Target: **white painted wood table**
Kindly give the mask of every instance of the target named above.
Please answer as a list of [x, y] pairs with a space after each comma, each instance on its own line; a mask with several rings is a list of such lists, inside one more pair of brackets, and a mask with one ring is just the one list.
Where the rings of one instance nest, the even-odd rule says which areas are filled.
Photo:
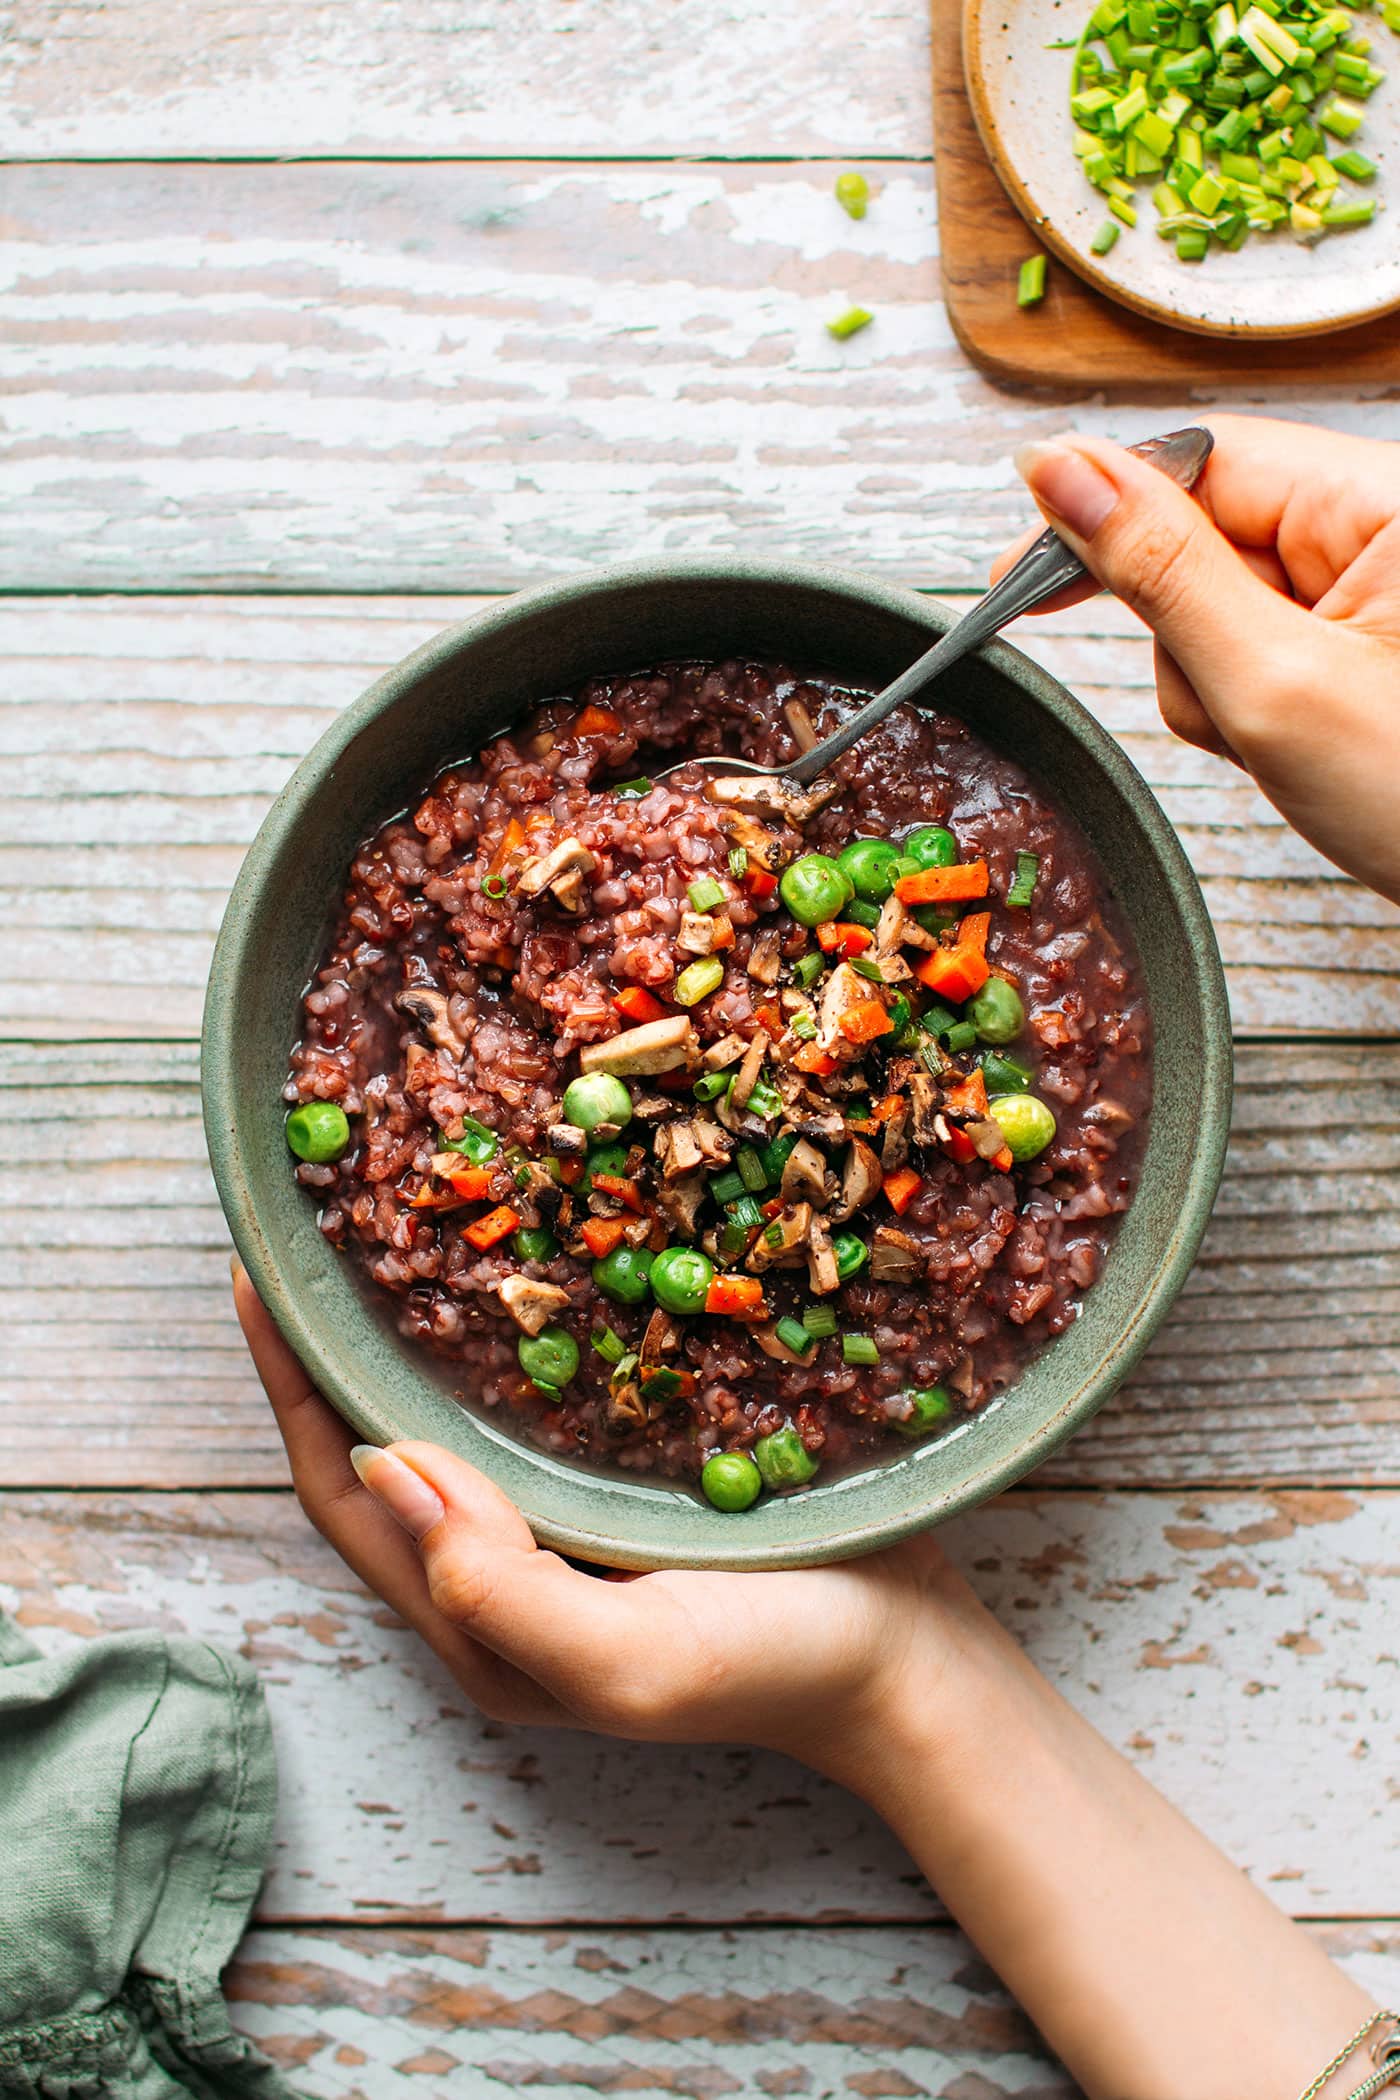
[[[643, 1750], [486, 1726], [307, 1529], [228, 1313], [225, 1239], [199, 1139], [195, 1048], [202, 981], [227, 886], [269, 798], [323, 725], [380, 669], [488, 595], [616, 557], [719, 549], [841, 560], [942, 593], [968, 592], [1024, 513], [1010, 451], [1069, 419], [1118, 436], [1183, 420], [1195, 404], [1024, 400], [988, 386], [958, 352], [940, 305], [922, 0], [347, 0], [12, 0], [0, 53], [0, 653], [4, 1324], [0, 1594], [45, 1643], [153, 1623], [221, 1638], [257, 1661], [276, 1717], [284, 1801], [261, 1917], [232, 1978], [238, 2018], [312, 2095], [398, 2097], [542, 2085], [566, 2100], [613, 2092], [1067, 2097], [1071, 2089], [895, 1847], [858, 1805], [779, 1760], [740, 1750]], [[1057, 1682], [1272, 1894], [1392, 1997], [1399, 1996], [1400, 918], [1323, 865], [1228, 768], [1167, 741], [1154, 713], [1146, 638], [1117, 607], [1098, 604], [1017, 637], [1108, 722], [1155, 785], [1201, 874], [1228, 964], [1241, 1067], [1232, 1161], [1203, 1256], [1175, 1315], [1129, 1390], [1034, 1483], [951, 1530], [958, 1559]], [[1400, 438], [1400, 405], [1329, 393], [1325, 344], [1315, 392], [1243, 403]], [[857, 162], [881, 188], [860, 226], [833, 206], [835, 168]], [[879, 318], [843, 347], [822, 322], [853, 298]]]

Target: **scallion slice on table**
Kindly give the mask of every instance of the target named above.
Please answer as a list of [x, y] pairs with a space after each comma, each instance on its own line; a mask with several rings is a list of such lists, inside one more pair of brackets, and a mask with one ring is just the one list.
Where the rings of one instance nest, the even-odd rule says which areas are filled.
[[844, 341], [870, 324], [874, 318], [873, 312], [858, 306], [853, 306], [846, 309], [843, 313], [826, 323], [828, 333], [836, 339]]
[[[1331, 231], [1366, 224], [1375, 216], [1375, 200], [1348, 195], [1342, 183], [1375, 181], [1376, 165], [1349, 145], [1365, 121], [1364, 103], [1385, 78], [1349, 9], [1315, 0], [1097, 0], [1075, 54], [1070, 83], [1073, 149], [1087, 179], [1104, 196], [1111, 218], [1090, 241], [1091, 253], [1107, 254], [1118, 237], [1113, 222], [1134, 228], [1139, 214], [1137, 184], [1149, 181], [1160, 233], [1184, 262], [1201, 262], [1214, 246], [1233, 251], [1250, 236], [1287, 225], [1298, 240], [1311, 245]], [[1400, 0], [1379, 0], [1386, 28], [1400, 32]], [[1329, 159], [1329, 139], [1346, 149]]]
[[1042, 251], [1023, 259], [1018, 273], [1017, 296], [1017, 306], [1024, 309], [1040, 303], [1044, 299], [1046, 284], [1047, 258]]

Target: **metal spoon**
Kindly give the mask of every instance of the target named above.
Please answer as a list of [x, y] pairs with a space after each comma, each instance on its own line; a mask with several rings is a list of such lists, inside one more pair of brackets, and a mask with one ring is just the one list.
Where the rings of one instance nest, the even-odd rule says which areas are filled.
[[[702, 756], [681, 762], [655, 777], [665, 779], [685, 767], [716, 776], [708, 790], [713, 799], [782, 813], [785, 800], [794, 808], [813, 799], [797, 793], [900, 704], [923, 699], [929, 687], [956, 661], [981, 647], [1013, 619], [1038, 607], [1089, 572], [1053, 530], [1048, 528], [1015, 564], [945, 635], [894, 681], [854, 713], [839, 729], [787, 764], [774, 768], [726, 756]], [[1214, 447], [1211, 432], [1194, 426], [1143, 441], [1128, 448], [1186, 489], [1193, 487]], [[759, 776], [772, 786], [759, 791], [738, 780], [737, 776]], [[735, 779], [734, 793], [717, 792], [724, 780]]]

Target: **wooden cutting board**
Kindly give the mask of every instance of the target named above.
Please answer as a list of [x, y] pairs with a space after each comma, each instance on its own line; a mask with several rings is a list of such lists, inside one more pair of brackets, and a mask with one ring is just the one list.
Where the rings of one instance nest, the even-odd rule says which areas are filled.
[[1238, 340], [1194, 335], [1138, 315], [1097, 293], [1058, 260], [1050, 259], [1045, 301], [1024, 312], [1016, 306], [1016, 280], [1021, 261], [1038, 247], [1034, 233], [1012, 203], [980, 144], [963, 82], [960, 0], [932, 0], [934, 128], [942, 272], [947, 312], [960, 344], [979, 368], [1001, 384], [1018, 388], [1128, 391], [1135, 396], [1262, 381], [1272, 385], [1340, 386], [1400, 382], [1400, 313], [1318, 338]]

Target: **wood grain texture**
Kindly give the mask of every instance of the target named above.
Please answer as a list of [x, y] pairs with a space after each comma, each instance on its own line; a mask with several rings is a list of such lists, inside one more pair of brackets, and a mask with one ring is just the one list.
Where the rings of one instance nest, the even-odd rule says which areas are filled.
[[[349, 1576], [285, 1494], [8, 1495], [0, 1515], [0, 1598], [46, 1646], [129, 1625], [177, 1627], [240, 1649], [258, 1666], [273, 1713], [283, 1797], [262, 1916], [275, 1920], [578, 1923], [928, 1918], [933, 1901], [887, 1833], [855, 1801], [784, 1760], [743, 1749], [629, 1745], [481, 1723], [414, 1639]], [[949, 1550], [1048, 1675], [1282, 1905], [1305, 1917], [1387, 1915], [1400, 1872], [1400, 1672], [1394, 1635], [1400, 1590], [1396, 1494], [1303, 1490], [1270, 1494], [1081, 1496], [1022, 1492], [947, 1527]]]
[[[1011, 401], [968, 371], [938, 298], [933, 188], [927, 167], [891, 164], [867, 220], [855, 225], [833, 201], [831, 166], [301, 164], [112, 166], [14, 165], [4, 171], [0, 397], [0, 573], [10, 589], [492, 590], [628, 556], [711, 551], [839, 560], [937, 588], [980, 588], [990, 556], [1024, 524], [1027, 503], [1010, 461], [1017, 441], [1061, 427], [1066, 408]], [[1239, 396], [1380, 435], [1400, 432], [1400, 404], [1251, 386]], [[1087, 429], [1137, 438], [1150, 412], [1083, 402], [1077, 413]], [[878, 315], [873, 327], [839, 345], [824, 324], [856, 297]], [[1189, 419], [1189, 401], [1151, 408], [1149, 429]]]
[[[260, 1930], [248, 1935], [226, 1980], [234, 2025], [272, 2056], [311, 2100], [416, 2100], [439, 2078], [453, 2091], [470, 2075], [506, 2092], [544, 2088], [559, 2100], [596, 2100], [601, 2093], [660, 2092], [716, 2100], [728, 2095], [943, 2096], [943, 2100], [1076, 2100], [1079, 2090], [1049, 2055], [973, 1948], [950, 1927], [931, 1925], [912, 1930], [881, 1927], [606, 1933], [384, 1929]], [[1329, 1954], [1386, 2004], [1400, 1998], [1400, 1929], [1382, 1924], [1310, 1928]]]
[[[208, 961], [229, 884], [272, 796], [337, 711], [392, 662], [488, 600], [0, 600], [0, 886], [0, 1036], [190, 1036], [197, 1033]], [[1105, 601], [1016, 628], [1014, 639], [1070, 685], [1119, 740], [1157, 791], [1202, 879], [1227, 966], [1235, 1024], [1241, 1032], [1387, 1033], [1400, 1022], [1400, 912], [1340, 876], [1296, 837], [1234, 768], [1172, 740], [1157, 715], [1146, 632], [1119, 604]]]
[[1155, 392], [1175, 396], [1193, 386], [1217, 397], [1231, 386], [1301, 387], [1386, 384], [1400, 378], [1400, 311], [1316, 339], [1201, 337], [1129, 310], [1094, 289], [1063, 262], [1051, 261], [1045, 301], [1029, 312], [1018, 309], [1014, 296], [1019, 264], [1036, 245], [1036, 233], [1007, 194], [979, 139], [964, 83], [961, 6], [932, 0], [932, 58], [942, 276], [948, 318], [963, 349], [981, 371], [1002, 385], [1027, 390], [1109, 388], [1143, 400]]
[[173, 35], [170, 10], [150, 0], [100, 0], [76, 10], [61, 0], [12, 0], [0, 56], [0, 154], [98, 158], [343, 155], [516, 157], [922, 155], [930, 142], [925, 0], [889, 0], [857, 12], [842, 0], [628, 0], [405, 0], [388, 11], [376, 0], [307, 0], [274, 9], [250, 0], [182, 0]]
[[[228, 1239], [204, 1158], [193, 1045], [109, 1043], [5, 1047], [0, 1053], [0, 1109], [8, 1139], [0, 1177], [0, 1232], [9, 1250], [0, 1281], [0, 1319], [7, 1339], [0, 1379], [0, 1480], [13, 1486], [263, 1486], [285, 1481], [284, 1459], [228, 1304]], [[1038, 1477], [1107, 1487], [1238, 1481], [1400, 1483], [1400, 1046], [1259, 1046], [1241, 1052], [1231, 1155], [1213, 1223], [1183, 1297], [1129, 1385]], [[81, 1324], [73, 1327], [74, 1290], [81, 1291]]]

